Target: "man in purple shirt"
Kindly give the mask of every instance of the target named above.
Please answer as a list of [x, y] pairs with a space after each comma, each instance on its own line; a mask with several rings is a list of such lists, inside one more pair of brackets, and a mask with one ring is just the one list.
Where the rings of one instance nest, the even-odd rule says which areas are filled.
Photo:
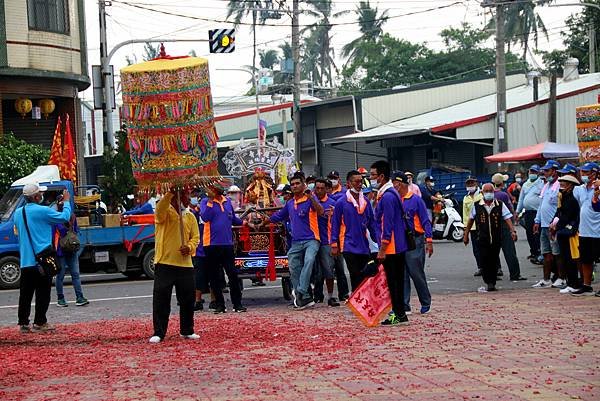
[[283, 208], [265, 220], [265, 224], [269, 222], [283, 222], [289, 219], [292, 233], [292, 242], [288, 254], [288, 261], [293, 289], [294, 305], [300, 310], [314, 305], [314, 301], [309, 294], [309, 287], [313, 267], [320, 245], [320, 237], [317, 217], [323, 215], [324, 209], [306, 187], [304, 175], [298, 172], [291, 178], [290, 183], [294, 198], [288, 201]]
[[[502, 229], [501, 248], [508, 266], [511, 281], [516, 281], [527, 280], [520, 273], [520, 267], [516, 252], [515, 242], [514, 242], [508, 225], [502, 225]], [[508, 175], [497, 173], [492, 176], [492, 182], [494, 185], [494, 197], [505, 204], [511, 214], [514, 223], [515, 215], [513, 205], [508, 194], [504, 190], [505, 181], [508, 179]], [[501, 266], [498, 262], [497, 271], [497, 276], [503, 276]]]

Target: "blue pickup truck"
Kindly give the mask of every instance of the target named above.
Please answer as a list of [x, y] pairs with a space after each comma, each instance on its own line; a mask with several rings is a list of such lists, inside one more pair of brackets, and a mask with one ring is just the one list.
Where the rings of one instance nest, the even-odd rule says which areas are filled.
[[[94, 224], [80, 228], [79, 236], [83, 250], [80, 258], [82, 271], [87, 272], [102, 271], [117, 271], [128, 277], [135, 278], [145, 274], [152, 279], [154, 275], [154, 224], [125, 225], [114, 227], [103, 227], [100, 223], [100, 219], [92, 217]], [[20, 275], [18, 238], [14, 235], [13, 226], [14, 211], [25, 203], [22, 193], [23, 184], [17, 181], [4, 195], [0, 201], [0, 289], [13, 288], [19, 288]], [[75, 207], [73, 195], [77, 194], [72, 182], [64, 180], [38, 182], [48, 187], [45, 197], [48, 201], [53, 199], [66, 188], [72, 195], [70, 202], [78, 217], [83, 217], [89, 212], [84, 209]]]

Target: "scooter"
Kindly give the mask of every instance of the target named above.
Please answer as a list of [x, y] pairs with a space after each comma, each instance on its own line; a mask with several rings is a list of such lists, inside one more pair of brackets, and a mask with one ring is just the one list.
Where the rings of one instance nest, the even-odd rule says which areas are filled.
[[[447, 239], [459, 242], [463, 240], [465, 226], [460, 215], [455, 208], [455, 204], [452, 198], [455, 192], [444, 194], [442, 200], [444, 207], [441, 212], [441, 216], [434, 218], [434, 221], [432, 225], [433, 239]], [[451, 189], [451, 187], [447, 185], [446, 190]]]

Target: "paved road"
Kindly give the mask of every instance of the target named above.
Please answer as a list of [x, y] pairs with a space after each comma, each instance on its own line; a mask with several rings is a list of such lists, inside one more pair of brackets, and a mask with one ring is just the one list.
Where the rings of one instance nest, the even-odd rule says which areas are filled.
[[[84, 291], [85, 295], [91, 302], [89, 306], [77, 308], [72, 302], [68, 308], [60, 308], [55, 305], [56, 297], [53, 289], [52, 304], [49, 311], [49, 319], [53, 322], [73, 322], [92, 321], [117, 317], [137, 317], [151, 314], [152, 288], [152, 280], [130, 280], [119, 274], [100, 274], [83, 275]], [[431, 291], [434, 295], [432, 308], [435, 308], [435, 294], [444, 294], [476, 291], [482, 283], [481, 278], [473, 277], [474, 261], [470, 246], [466, 249], [463, 244], [446, 241], [437, 241], [434, 245], [434, 255], [427, 262], [426, 268]], [[527, 288], [541, 277], [541, 268], [530, 263], [526, 258], [529, 253], [524, 231], [519, 227], [520, 238], [517, 244], [517, 252], [520, 260], [522, 276], [528, 277], [528, 281], [513, 283], [508, 280], [508, 271], [503, 259], [504, 279], [498, 283], [499, 289]], [[283, 299], [280, 281], [272, 283], [267, 282], [267, 287], [251, 287], [249, 281], [245, 281], [244, 302], [250, 308], [258, 308], [280, 304], [287, 308], [287, 302]], [[18, 299], [18, 290], [2, 290], [0, 294], [0, 326], [16, 325], [16, 318]], [[74, 302], [74, 294], [71, 286], [67, 284], [64, 289], [68, 301]]]

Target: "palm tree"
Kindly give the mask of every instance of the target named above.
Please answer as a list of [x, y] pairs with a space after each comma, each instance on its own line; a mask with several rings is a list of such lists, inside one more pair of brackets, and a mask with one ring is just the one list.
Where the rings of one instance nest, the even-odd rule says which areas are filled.
[[272, 49], [267, 50], [263, 50], [259, 51], [259, 57], [260, 59], [259, 64], [261, 68], [272, 69], [274, 65], [278, 63], [279, 59], [279, 54], [278, 50]]
[[228, 10], [226, 19], [229, 19], [232, 15], [234, 18], [234, 25], [237, 27], [245, 16], [252, 15], [253, 47], [253, 62], [251, 71], [255, 74], [256, 68], [256, 28], [257, 22], [263, 24], [270, 18], [270, 14], [264, 10], [275, 10], [274, 5], [274, 0], [229, 0], [228, 5]]
[[377, 7], [373, 8], [371, 6], [369, 0], [360, 2], [355, 11], [359, 25], [361, 36], [346, 44], [342, 49], [342, 56], [349, 59], [361, 58], [361, 45], [367, 42], [375, 42], [383, 33], [383, 26], [386, 22], [388, 18], [388, 10], [383, 10], [380, 14]]
[[[523, 60], [525, 60], [530, 47], [530, 39], [533, 38], [534, 46], [537, 50], [540, 32], [548, 39], [548, 33], [545, 25], [542, 19], [535, 9], [539, 5], [548, 4], [554, 0], [538, 0], [536, 1], [522, 1], [511, 3], [506, 5], [505, 20], [504, 22], [505, 26], [506, 38], [509, 43], [520, 44], [523, 49]], [[495, 19], [491, 19], [487, 27], [489, 29], [495, 29]]]
[[[331, 20], [348, 13], [350, 11], [341, 11], [337, 13], [333, 13], [332, 0], [306, 0], [310, 9], [304, 11], [304, 13], [319, 19], [313, 24], [309, 25], [303, 29], [303, 33], [309, 32], [308, 36], [305, 40], [305, 53], [304, 58], [317, 56], [318, 63], [321, 67], [313, 70], [313, 80], [323, 86], [326, 81], [331, 87], [333, 84], [332, 69], [336, 70], [334, 49], [331, 45]], [[309, 63], [314, 64], [316, 60], [312, 59]]]

